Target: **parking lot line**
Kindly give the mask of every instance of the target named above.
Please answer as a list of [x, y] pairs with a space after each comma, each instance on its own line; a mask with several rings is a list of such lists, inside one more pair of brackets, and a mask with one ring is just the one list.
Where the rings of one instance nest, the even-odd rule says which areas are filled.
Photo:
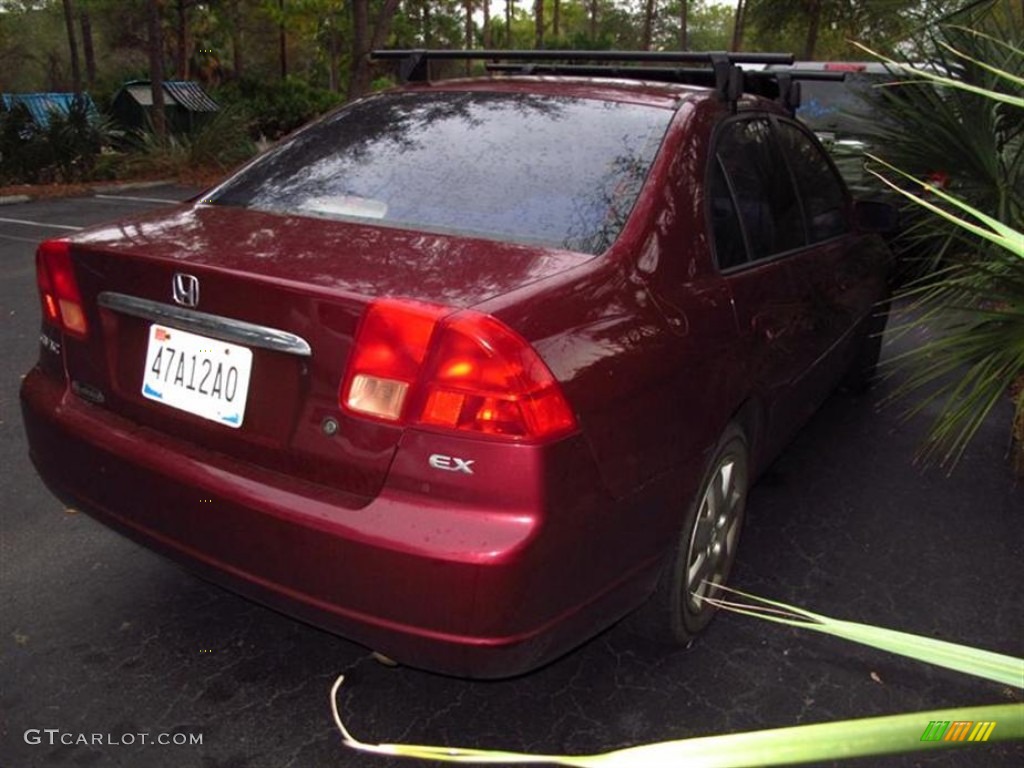
[[0, 217], [0, 222], [41, 227], [55, 228], [73, 231], [77, 231], [83, 229], [83, 227], [56, 224], [26, 220], [7, 218]]
[[0, 238], [5, 239], [29, 243], [37, 244], [42, 240], [39, 238], [29, 238], [21, 237], [10, 235], [0, 233]]

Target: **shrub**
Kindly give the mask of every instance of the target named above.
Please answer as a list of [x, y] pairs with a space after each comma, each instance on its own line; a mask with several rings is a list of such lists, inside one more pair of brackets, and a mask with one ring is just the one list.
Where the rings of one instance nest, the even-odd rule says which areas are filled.
[[[950, 157], [950, 167], [961, 171], [946, 184], [929, 183], [912, 163], [913, 156], [899, 151], [900, 147], [887, 147], [881, 171], [873, 172], [889, 186], [912, 201], [921, 215], [919, 230], [941, 243], [956, 246], [942, 255], [946, 266], [901, 292], [916, 313], [902, 330], [933, 328], [940, 332], [896, 360], [909, 368], [910, 376], [895, 389], [892, 398], [916, 400], [909, 413], [923, 412], [938, 404], [921, 456], [952, 469], [994, 406], [1010, 391], [1015, 411], [1010, 431], [1016, 441], [1014, 468], [1024, 475], [1024, 387], [1024, 230], [1024, 51], [1021, 36], [955, 28], [939, 32], [949, 41], [944, 48], [947, 64], [938, 70], [922, 69], [906, 73], [909, 92], [935, 94], [926, 104], [909, 98], [899, 114], [915, 127], [934, 119], [943, 141], [918, 139], [919, 153], [930, 161], [934, 158], [933, 144], [962, 147], [967, 157]], [[941, 104], [966, 103], [973, 105], [940, 122]]]
[[89, 179], [103, 150], [118, 133], [111, 122], [91, 111], [86, 99], [74, 98], [67, 113], [55, 109], [50, 113], [47, 125], [40, 127], [23, 104], [17, 103], [10, 111], [0, 111], [0, 178], [9, 183], [34, 183], [60, 181], [67, 183]]
[[238, 107], [228, 107], [217, 114], [213, 119], [191, 134], [171, 134], [162, 143], [151, 130], [136, 134], [130, 139], [128, 152], [120, 164], [128, 175], [159, 176], [179, 176], [183, 174], [229, 170], [253, 156], [257, 150], [249, 135], [249, 119]]
[[47, 148], [39, 135], [39, 129], [27, 108], [22, 103], [15, 103], [12, 109], [6, 110], [0, 104], [0, 179], [5, 183], [33, 183], [38, 181], [41, 170], [49, 164]]
[[[943, 73], [969, 88], [945, 88], [926, 78], [899, 77], [894, 85], [873, 89], [873, 120], [864, 125], [871, 145], [882, 150], [887, 161], [918, 179], [930, 179], [978, 210], [986, 212], [1005, 224], [1024, 220], [1024, 124], [1018, 111], [1006, 103], [986, 96], [985, 92], [1024, 95], [1024, 59], [1019, 52], [1024, 39], [1024, 27], [1013, 16], [1001, 20], [992, 15], [977, 20], [973, 28], [941, 26], [930, 32], [928, 71]], [[895, 245], [910, 260], [913, 274], [924, 275], [964, 258], [984, 261], [992, 251], [986, 242], [950, 222], [914, 205], [905, 210], [906, 227]], [[900, 64], [910, 65], [907, 57]], [[1009, 74], [1003, 78], [996, 70]]]
[[243, 109], [250, 119], [249, 131], [252, 139], [257, 140], [261, 138], [275, 140], [299, 127], [344, 101], [343, 95], [312, 86], [301, 80], [290, 77], [283, 81], [268, 82], [246, 79], [227, 84], [216, 91], [213, 95], [223, 105]]

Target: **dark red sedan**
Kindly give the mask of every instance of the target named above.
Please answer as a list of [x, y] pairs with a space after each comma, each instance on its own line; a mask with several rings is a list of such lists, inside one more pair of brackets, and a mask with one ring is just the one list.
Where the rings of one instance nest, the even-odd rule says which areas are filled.
[[197, 201], [41, 244], [36, 261], [43, 316], [39, 359], [20, 393], [32, 460], [56, 495], [144, 544], [245, 595], [348, 637], [403, 663], [457, 675], [495, 677], [523, 673], [563, 654], [642, 605], [639, 623], [666, 640], [685, 642], [708, 622], [713, 609], [701, 599], [726, 579], [736, 553], [749, 484], [842, 379], [861, 384], [877, 358], [889, 256], [877, 234], [879, 211], [853, 202], [817, 140], [775, 101], [739, 92], [736, 68], [717, 59], [717, 88], [665, 82], [651, 69], [641, 79], [558, 70], [406, 85], [350, 104], [295, 134]]

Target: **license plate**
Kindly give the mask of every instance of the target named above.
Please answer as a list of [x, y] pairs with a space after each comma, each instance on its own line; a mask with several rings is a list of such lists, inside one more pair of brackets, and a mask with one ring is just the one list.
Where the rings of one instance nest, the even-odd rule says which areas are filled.
[[153, 323], [150, 328], [142, 391], [144, 397], [236, 429], [242, 425], [248, 390], [253, 352], [247, 348]]

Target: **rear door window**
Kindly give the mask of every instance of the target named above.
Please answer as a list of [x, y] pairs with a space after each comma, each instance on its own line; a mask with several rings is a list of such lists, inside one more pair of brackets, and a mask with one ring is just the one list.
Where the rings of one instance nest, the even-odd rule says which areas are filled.
[[[800, 247], [806, 243], [803, 219], [799, 201], [788, 170], [772, 134], [772, 126], [767, 118], [733, 120], [722, 127], [716, 144], [715, 159], [724, 173], [732, 193], [734, 204], [745, 234], [749, 255], [752, 260], [758, 260]], [[726, 219], [721, 219], [715, 235], [717, 253], [720, 241], [726, 254], [733, 253], [735, 237], [727, 228]]]
[[600, 253], [615, 240], [630, 213], [674, 111], [645, 105], [534, 94], [434, 91], [380, 95], [355, 103], [299, 133], [213, 192], [212, 202], [278, 212], [366, 222], [419, 230], [471, 235], [525, 243], [536, 243], [588, 253]]
[[849, 228], [846, 213], [846, 197], [842, 183], [822, 149], [807, 135], [795, 125], [779, 121], [777, 125], [780, 142], [793, 174], [803, 206], [809, 242], [816, 243], [845, 233]]

